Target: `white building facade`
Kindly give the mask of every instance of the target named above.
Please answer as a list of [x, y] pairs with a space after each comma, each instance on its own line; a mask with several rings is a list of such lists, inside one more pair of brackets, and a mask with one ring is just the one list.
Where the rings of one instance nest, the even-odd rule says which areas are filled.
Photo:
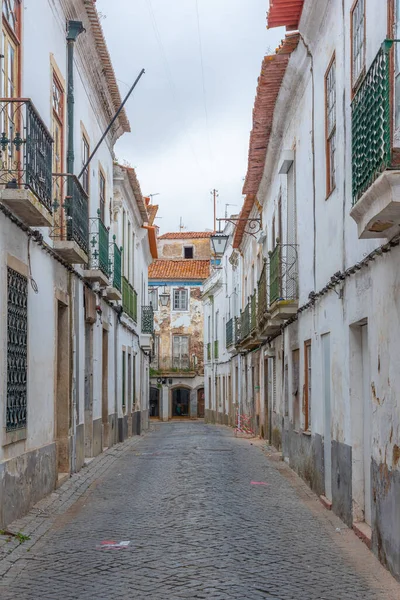
[[[399, 578], [400, 527], [397, 499], [400, 493], [400, 442], [398, 313], [399, 213], [398, 92], [396, 85], [399, 70], [398, 43], [400, 24], [400, 3], [393, 1], [344, 0], [294, 3], [286, 12], [280, 0], [273, 0], [269, 15], [269, 26], [286, 25], [289, 32], [275, 54], [264, 59], [258, 85], [250, 143], [249, 168], [244, 188], [245, 198], [241, 216], [248, 225], [236, 224], [232, 247], [242, 255], [242, 284], [243, 296], [239, 341], [234, 345], [242, 363], [242, 408], [249, 413], [253, 432], [265, 437], [282, 451], [286, 460], [342, 519], [370, 544], [374, 553]], [[249, 224], [259, 223], [261, 229], [256, 241], [249, 232]], [[256, 298], [250, 296], [256, 280]], [[234, 371], [235, 358], [231, 360], [231, 377]], [[206, 398], [215, 407], [211, 392]]]
[[[123, 110], [88, 165], [89, 157], [121, 103], [119, 92], [94, 2], [79, 0], [4, 0], [1, 4], [3, 20], [3, 66], [1, 81], [1, 113], [2, 157], [0, 173], [0, 395], [2, 402], [0, 417], [0, 524], [5, 525], [28, 510], [31, 505], [51, 491], [73, 472], [79, 470], [86, 460], [124, 437], [126, 428], [118, 421], [125, 416], [120, 388], [123, 371], [121, 345], [129, 345], [123, 337], [128, 330], [132, 354], [133, 339], [140, 338], [135, 352], [142, 357], [136, 367], [145, 375], [150, 346], [149, 335], [143, 338], [132, 321], [124, 321], [122, 299], [121, 235], [113, 197], [114, 161], [113, 147], [118, 138], [130, 128]], [[151, 261], [149, 246], [151, 233], [140, 226], [146, 221], [143, 213], [137, 223], [140, 267], [145, 282], [146, 265]], [[143, 391], [136, 395], [132, 409], [144, 416], [131, 418], [145, 428], [148, 392], [138, 373], [137, 385]], [[138, 307], [146, 305], [146, 284], [142, 287], [138, 286]]]

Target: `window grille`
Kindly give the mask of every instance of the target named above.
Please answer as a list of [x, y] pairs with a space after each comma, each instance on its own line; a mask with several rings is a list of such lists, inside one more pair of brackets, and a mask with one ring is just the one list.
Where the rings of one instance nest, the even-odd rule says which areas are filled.
[[6, 431], [13, 431], [26, 427], [27, 421], [27, 331], [28, 327], [27, 316], [28, 282], [27, 278], [8, 267], [8, 282], [7, 327], [7, 393], [6, 416]]

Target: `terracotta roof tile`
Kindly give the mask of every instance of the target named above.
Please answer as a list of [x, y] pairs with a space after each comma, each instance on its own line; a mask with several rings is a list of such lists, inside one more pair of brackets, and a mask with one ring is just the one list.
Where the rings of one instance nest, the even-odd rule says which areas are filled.
[[148, 206], [147, 204], [147, 211], [149, 218], [149, 225], [153, 225], [154, 221], [158, 211], [159, 207], [158, 205], [153, 205], [149, 204]]
[[159, 259], [150, 264], [149, 269], [149, 279], [169, 279], [174, 280], [178, 279], [189, 280], [205, 280], [210, 274], [210, 260], [169, 260]]
[[[272, 129], [274, 113], [276, 102], [291, 53], [295, 50], [299, 41], [299, 33], [287, 34], [281, 45], [274, 55], [269, 55], [264, 57], [260, 74], [253, 111], [253, 126], [250, 136], [248, 164], [248, 170], [243, 188], [243, 192], [246, 196], [240, 216], [241, 219], [248, 219], [262, 179], [269, 142]], [[240, 246], [247, 221], [243, 220], [238, 222], [235, 231], [233, 242], [235, 248]]]
[[166, 233], [160, 236], [158, 240], [169, 239], [197, 239], [208, 238], [214, 233], [210, 231], [208, 232], [190, 232], [185, 231], [181, 232], [176, 232]]
[[146, 207], [145, 199], [142, 194], [140, 184], [135, 171], [134, 168], [122, 166], [120, 164], [120, 168], [126, 171], [128, 175], [129, 182], [131, 186], [133, 192], [142, 218], [144, 223], [148, 223], [149, 219], [148, 213]]
[[[116, 113], [122, 102], [121, 97], [112, 63], [105, 39], [103, 31], [96, 7], [96, 0], [87, 0], [84, 4], [93, 34], [97, 51], [103, 67], [103, 72], [108, 84], [108, 88]], [[131, 128], [124, 108], [118, 118], [120, 124], [124, 132], [130, 132]]]
[[268, 12], [267, 21], [268, 28], [271, 28], [281, 26], [286, 26], [289, 30], [298, 29], [299, 24], [304, 4], [304, 0], [270, 0], [270, 8]]

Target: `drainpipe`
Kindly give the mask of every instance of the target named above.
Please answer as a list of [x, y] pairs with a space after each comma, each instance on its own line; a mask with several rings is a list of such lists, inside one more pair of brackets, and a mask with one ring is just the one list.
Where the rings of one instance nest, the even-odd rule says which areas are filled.
[[[72, 398], [72, 447], [71, 468], [72, 472], [76, 472], [76, 429], [79, 422], [79, 371], [80, 363], [79, 352], [80, 334], [79, 309], [80, 305], [79, 298], [79, 285], [75, 281], [74, 292], [74, 310], [71, 310], [70, 317], [71, 371], [70, 378]], [[67, 151], [67, 173], [73, 174], [74, 170], [74, 83], [73, 79], [74, 59], [74, 45], [78, 35], [84, 31], [82, 22], [78, 21], [69, 21], [67, 31], [67, 64], [68, 78], [67, 111], [68, 144]], [[67, 177], [67, 195], [71, 198], [73, 189], [71, 178]], [[68, 285], [69, 296], [72, 303], [72, 278], [70, 273]], [[73, 342], [75, 339], [75, 347]], [[74, 370], [75, 378], [73, 375]]]
[[[68, 131], [67, 152], [67, 174], [74, 174], [74, 55], [75, 43], [79, 35], [85, 31], [82, 21], [68, 21], [67, 36], [67, 60], [68, 82], [67, 105], [67, 127]], [[68, 196], [71, 196], [72, 188], [72, 183], [69, 176], [68, 179], [67, 185], [68, 189]]]

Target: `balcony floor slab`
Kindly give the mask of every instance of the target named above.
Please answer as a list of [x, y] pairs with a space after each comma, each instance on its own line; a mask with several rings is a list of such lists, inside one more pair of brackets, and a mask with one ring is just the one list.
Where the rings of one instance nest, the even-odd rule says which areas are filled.
[[23, 221], [26, 225], [34, 227], [50, 227], [53, 223], [53, 218], [51, 214], [39, 200], [33, 192], [29, 189], [11, 189], [5, 188], [0, 191], [0, 200], [12, 213]]
[[109, 283], [109, 280], [107, 276], [99, 269], [87, 269], [89, 270], [84, 270], [83, 274], [84, 278], [91, 282], [99, 283], [101, 287], [107, 287]]
[[357, 225], [358, 231], [358, 237], [362, 239], [377, 238], [392, 238], [400, 229], [400, 170], [387, 170], [382, 173], [370, 186], [353, 207], [350, 212], [350, 216], [353, 218]]
[[118, 301], [122, 300], [122, 294], [117, 288], [112, 286], [108, 286], [106, 289], [106, 295], [108, 299], [114, 301]]
[[65, 241], [55, 240], [53, 247], [59, 256], [71, 264], [88, 264], [88, 256], [80, 247], [75, 241]]
[[272, 323], [276, 322], [277, 323], [282, 324], [282, 321], [289, 319], [294, 316], [297, 312], [298, 308], [298, 300], [278, 300], [270, 307], [271, 321]]

